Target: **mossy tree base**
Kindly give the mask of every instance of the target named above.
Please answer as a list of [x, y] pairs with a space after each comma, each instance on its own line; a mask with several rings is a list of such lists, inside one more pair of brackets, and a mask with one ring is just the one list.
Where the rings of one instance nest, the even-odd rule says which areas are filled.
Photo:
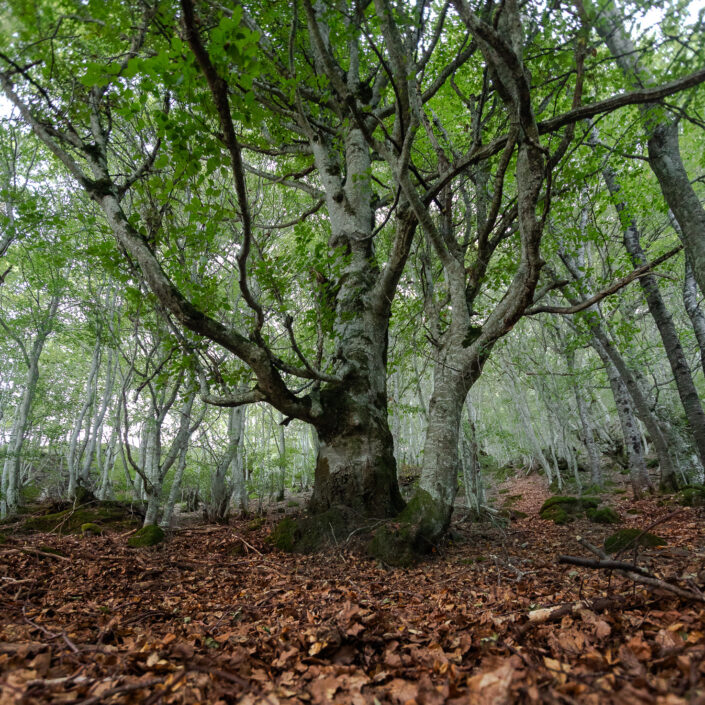
[[306, 553], [311, 553], [331, 545], [341, 544], [347, 541], [351, 531], [360, 527], [359, 517], [349, 509], [341, 506], [328, 509], [324, 512], [296, 518], [289, 516], [278, 523], [268, 538], [269, 543], [285, 552]]
[[377, 530], [367, 546], [367, 555], [393, 567], [408, 567], [416, 564], [433, 550], [446, 533], [450, 524], [451, 510], [435, 500], [428, 492], [419, 489], [395, 520]]
[[165, 533], [159, 526], [151, 524], [143, 527], [127, 540], [128, 546], [135, 548], [153, 546], [162, 542], [165, 537]]

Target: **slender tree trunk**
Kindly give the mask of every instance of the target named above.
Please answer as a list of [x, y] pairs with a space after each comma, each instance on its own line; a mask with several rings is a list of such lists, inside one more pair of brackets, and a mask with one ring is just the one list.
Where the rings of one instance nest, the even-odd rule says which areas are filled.
[[601, 461], [599, 450], [595, 441], [593, 428], [581, 387], [575, 375], [575, 356], [573, 350], [566, 353], [568, 369], [571, 374], [571, 380], [583, 434], [583, 439], [588, 458], [590, 470], [591, 484], [600, 488], [603, 484]]
[[99, 367], [101, 352], [101, 343], [99, 336], [93, 351], [90, 370], [85, 389], [85, 399], [78, 416], [70, 439], [67, 458], [67, 466], [69, 474], [68, 493], [69, 498], [75, 498], [79, 475], [78, 464], [79, 460], [78, 445], [79, 439], [85, 418], [94, 402], [95, 385], [94, 384]]
[[465, 494], [468, 511], [474, 510], [476, 516], [480, 516], [482, 508], [485, 503], [485, 494], [480, 465], [476, 430], [474, 418], [474, 411], [468, 395], [465, 401], [465, 408], [467, 420], [467, 432], [462, 434], [462, 465]]
[[244, 434], [246, 406], [231, 408], [228, 423], [229, 442], [235, 449], [231, 459], [230, 468], [232, 491], [230, 501], [234, 505], [241, 516], [246, 516], [249, 511], [249, 498], [245, 472], [245, 467], [243, 454], [244, 448]]
[[[701, 463], [705, 463], [705, 415], [674, 323], [661, 294], [656, 277], [651, 273], [638, 278], [650, 312], [659, 331], [674, 378], [678, 392]], [[610, 193], [615, 201], [616, 208], [623, 222], [623, 238], [625, 246], [635, 267], [647, 265], [647, 259], [640, 243], [640, 235], [635, 218], [629, 216], [627, 205], [618, 199], [620, 188], [615, 174], [609, 167], [603, 170], [604, 179]], [[675, 472], [666, 476], [667, 483], [678, 483]]]
[[59, 299], [58, 295], [54, 294], [49, 309], [44, 318], [37, 333], [31, 349], [28, 353], [27, 360], [28, 366], [24, 389], [16, 414], [8, 449], [8, 455], [5, 460], [2, 478], [2, 502], [0, 506], [0, 516], [3, 518], [16, 512], [19, 506], [20, 475], [22, 460], [22, 451], [27, 430], [30, 412], [34, 397], [39, 376], [39, 361], [45, 342], [53, 327], [58, 307]]
[[[640, 107], [643, 126], [648, 142], [648, 153], [649, 163], [658, 181], [665, 199], [681, 229], [685, 248], [691, 261], [695, 278], [701, 290], [705, 292], [705, 211], [687, 173], [681, 157], [678, 134], [678, 123], [661, 104], [645, 104]], [[654, 78], [639, 60], [640, 54], [625, 29], [623, 14], [614, 3], [598, 2], [592, 15], [596, 30], [608, 47], [628, 81], [638, 87], [654, 85]]]
[[683, 299], [685, 308], [692, 325], [696, 338], [700, 352], [701, 366], [705, 374], [705, 316], [698, 303], [697, 285], [689, 255], [686, 252], [685, 263], [685, 270], [683, 286]]
[[639, 426], [634, 413], [632, 398], [622, 376], [615, 365], [612, 358], [607, 352], [600, 339], [593, 333], [592, 344], [604, 364], [612, 391], [626, 447], [632, 488], [635, 498], [641, 497], [645, 491], [653, 489], [646, 466], [642, 441]]
[[114, 371], [114, 351], [110, 349], [108, 355], [104, 393], [101, 402], [89, 431], [89, 435], [88, 444], [85, 450], [81, 472], [80, 479], [84, 487], [89, 487], [90, 481], [90, 470], [97, 447], [100, 454], [101, 432], [104, 418], [113, 395]]

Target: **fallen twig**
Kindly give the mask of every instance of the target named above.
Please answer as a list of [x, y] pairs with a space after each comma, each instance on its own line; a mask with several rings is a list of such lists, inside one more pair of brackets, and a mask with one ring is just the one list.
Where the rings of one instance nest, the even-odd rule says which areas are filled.
[[243, 538], [236, 534], [233, 534], [235, 538], [242, 542], [242, 544], [256, 553], [261, 556], [264, 555], [258, 549], [243, 539]]
[[22, 547], [20, 548], [15, 548], [3, 551], [0, 555], [7, 555], [19, 553], [24, 553], [64, 561], [70, 561], [71, 558], [57, 554], [45, 552], [31, 547]]
[[654, 576], [635, 565], [610, 560], [604, 551], [594, 546], [581, 537], [576, 537], [578, 542], [601, 559], [598, 562], [582, 557], [560, 556], [558, 562], [572, 564], [590, 568], [614, 570], [620, 575], [640, 584], [670, 592], [686, 599], [705, 603], [705, 596], [692, 590], [686, 590]]
[[104, 692], [99, 695], [92, 696], [82, 700], [75, 702], [75, 705], [93, 705], [100, 702], [104, 699], [108, 698], [114, 695], [127, 693], [152, 687], [164, 682], [165, 678], [156, 678], [138, 683], [133, 683], [115, 687]]

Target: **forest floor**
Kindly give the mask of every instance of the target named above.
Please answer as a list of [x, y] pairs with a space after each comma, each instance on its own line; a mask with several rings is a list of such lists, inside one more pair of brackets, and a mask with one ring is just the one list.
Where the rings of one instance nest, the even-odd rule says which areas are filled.
[[[705, 603], [645, 588], [617, 575], [557, 563], [558, 554], [586, 555], [575, 536], [599, 545], [614, 528], [580, 520], [562, 527], [538, 518], [538, 508], [548, 494], [535, 477], [513, 482], [503, 495], [528, 516], [505, 528], [461, 522], [454, 525], [454, 541], [417, 568], [392, 571], [364, 557], [359, 549], [345, 543], [314, 556], [290, 555], [272, 551], [266, 541], [274, 518], [255, 530], [246, 520], [227, 527], [192, 527], [173, 532], [165, 543], [149, 549], [130, 549], [120, 534], [97, 536], [14, 535], [0, 549], [0, 704], [21, 703], [210, 703], [279, 703], [405, 705], [544, 703], [705, 704]], [[668, 540], [667, 546], [639, 551], [639, 565], [692, 590], [705, 583], [705, 510], [666, 506], [657, 498], [633, 503], [624, 496], [613, 501], [628, 526], [653, 529]], [[583, 605], [554, 612], [537, 610], [579, 602]], [[47, 554], [47, 548], [59, 549], [65, 557]]]

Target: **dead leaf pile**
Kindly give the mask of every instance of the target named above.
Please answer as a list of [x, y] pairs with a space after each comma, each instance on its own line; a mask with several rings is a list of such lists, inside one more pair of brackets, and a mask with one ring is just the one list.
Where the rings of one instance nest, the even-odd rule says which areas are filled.
[[[127, 549], [124, 538], [114, 535], [89, 537], [17, 536], [0, 548], [0, 705], [19, 703], [187, 703], [408, 705], [541, 703], [648, 704], [668, 705], [705, 703], [705, 609], [671, 595], [649, 592], [617, 576], [555, 564], [558, 553], [576, 551], [578, 533], [599, 545], [609, 529], [583, 521], [563, 527], [536, 518], [538, 495], [527, 517], [505, 529], [463, 524], [456, 528], [455, 542], [419, 568], [393, 571], [369, 561], [347, 546], [312, 556], [293, 556], [271, 551], [264, 540], [271, 526], [249, 533], [245, 522], [212, 529], [191, 529], [175, 533], [166, 544], [147, 550]], [[703, 589], [705, 546], [702, 509], [688, 509], [659, 529], [669, 546], [641, 551], [636, 560], [650, 570], [695, 589]], [[627, 524], [642, 527], [670, 513], [655, 501], [626, 502], [620, 509], [637, 508]], [[49, 549], [59, 549], [70, 561], [55, 560], [44, 554]]]

